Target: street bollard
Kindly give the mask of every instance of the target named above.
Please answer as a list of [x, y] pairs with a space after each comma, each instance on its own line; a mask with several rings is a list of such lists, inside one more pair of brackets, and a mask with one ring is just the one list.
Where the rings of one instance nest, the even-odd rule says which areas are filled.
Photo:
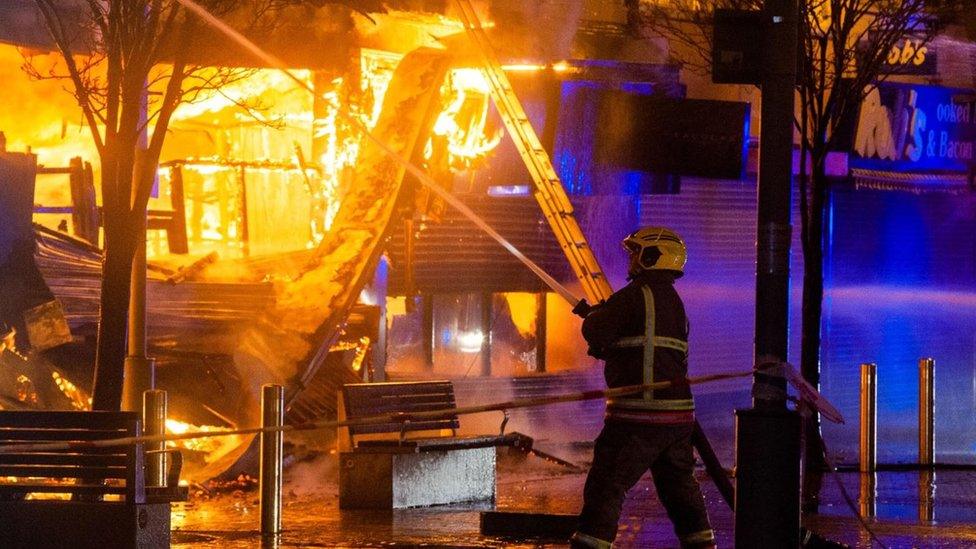
[[[162, 390], [145, 390], [143, 394], [142, 412], [143, 426], [143, 434], [149, 436], [166, 434], [167, 402], [167, 392]], [[146, 443], [145, 449], [147, 453], [145, 482], [146, 486], [154, 486], [165, 487], [167, 483], [166, 473], [167, 469], [167, 455], [164, 451], [166, 442], [158, 442]]]
[[873, 518], [876, 514], [876, 473], [872, 472], [868, 473], [861, 472], [860, 477], [859, 506], [860, 515], [865, 518]]
[[935, 470], [923, 469], [919, 471], [918, 490], [918, 520], [922, 523], [929, 523], [934, 522]]
[[[275, 535], [281, 532], [282, 460], [283, 456], [283, 433], [279, 431], [260, 433], [260, 497], [261, 533], [265, 536]], [[268, 384], [262, 387], [261, 411], [262, 415], [262, 427], [266, 428], [283, 426], [284, 412], [284, 386]]]
[[934, 378], [935, 370], [935, 360], [931, 358], [921, 358], [919, 362], [919, 406], [918, 417], [919, 423], [918, 438], [919, 464], [923, 466], [934, 466], [935, 448], [934, 418], [935, 412]]
[[861, 367], [860, 388], [860, 403], [859, 470], [863, 473], [873, 472], [876, 468], [877, 448], [877, 433], [876, 429], [877, 413], [877, 387], [876, 378], [877, 366], [873, 363], [862, 363]]

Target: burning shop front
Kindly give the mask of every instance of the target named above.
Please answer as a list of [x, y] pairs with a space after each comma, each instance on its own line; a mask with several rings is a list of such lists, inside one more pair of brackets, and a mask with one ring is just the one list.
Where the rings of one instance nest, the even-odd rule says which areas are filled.
[[[311, 94], [275, 70], [254, 65], [245, 55], [200, 35], [201, 79], [219, 78], [220, 87], [201, 86], [173, 115], [149, 209], [147, 313], [149, 352], [156, 360], [157, 386], [170, 392], [170, 431], [217, 430], [257, 424], [259, 386], [274, 381], [288, 386], [289, 422], [334, 415], [336, 387], [345, 382], [432, 371], [439, 376], [491, 375], [501, 377], [576, 367], [573, 360], [553, 360], [554, 356], [575, 356], [578, 343], [546, 352], [544, 332], [576, 333], [567, 309], [493, 244], [460, 225], [455, 214], [388, 162], [384, 152], [359, 134], [360, 123], [478, 210], [540, 265], [565, 280], [569, 271], [539, 208], [523, 189], [529, 182], [492, 104], [487, 80], [464, 41], [463, 27], [449, 8], [405, 1], [402, 6], [361, 13], [331, 4], [294, 13], [262, 41], [294, 67], [293, 74], [316, 92]], [[25, 109], [4, 109], [0, 121], [11, 154], [3, 152], [4, 176], [17, 170], [17, 238], [35, 245], [14, 278], [19, 285], [35, 273], [36, 298], [5, 314], [18, 329], [16, 346], [22, 356], [4, 352], [3, 408], [89, 408], [102, 256], [97, 154], [70, 98], [55, 80], [32, 80], [20, 69], [26, 60], [36, 78], [59, 62], [36, 33], [22, 32], [0, 46], [0, 70]], [[518, 91], [540, 99], [529, 103], [533, 123], [543, 114], [543, 139], [552, 145], [556, 129], [551, 90], [563, 88], [565, 77], [585, 71], [585, 63], [566, 63], [579, 12], [536, 13], [520, 3], [497, 2], [479, 12], [497, 25], [491, 36]], [[188, 447], [191, 478], [204, 478], [222, 471], [244, 451], [248, 439], [227, 437]], [[429, 342], [407, 357], [397, 340], [420, 336]], [[426, 319], [413, 336], [404, 336], [413, 310]], [[555, 24], [529, 33], [539, 15]], [[462, 252], [436, 252], [445, 242]], [[18, 12], [25, 26], [38, 20]]]

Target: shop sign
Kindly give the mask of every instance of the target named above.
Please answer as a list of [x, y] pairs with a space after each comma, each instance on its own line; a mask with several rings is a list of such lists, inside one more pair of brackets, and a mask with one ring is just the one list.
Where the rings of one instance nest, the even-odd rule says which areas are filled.
[[881, 67], [881, 73], [886, 74], [934, 75], [937, 71], [937, 53], [936, 46], [927, 38], [917, 35], [907, 35], [892, 46]]
[[976, 106], [973, 101], [976, 91], [945, 87], [892, 83], [880, 83], [868, 93], [861, 106], [850, 163], [851, 168], [912, 173], [969, 173], [976, 165]]

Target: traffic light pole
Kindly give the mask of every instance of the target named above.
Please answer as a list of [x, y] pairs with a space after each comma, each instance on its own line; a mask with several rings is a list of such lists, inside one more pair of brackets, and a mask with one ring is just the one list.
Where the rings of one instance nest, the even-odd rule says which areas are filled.
[[[766, 0], [763, 11], [763, 62], [758, 193], [758, 215], [755, 354], [756, 363], [786, 362], [788, 350], [791, 207], [794, 101], [797, 60], [797, 0]], [[797, 548], [800, 541], [800, 417], [786, 407], [786, 383], [785, 378], [756, 373], [753, 387], [753, 409], [736, 411], [736, 465], [735, 544], [736, 548]]]

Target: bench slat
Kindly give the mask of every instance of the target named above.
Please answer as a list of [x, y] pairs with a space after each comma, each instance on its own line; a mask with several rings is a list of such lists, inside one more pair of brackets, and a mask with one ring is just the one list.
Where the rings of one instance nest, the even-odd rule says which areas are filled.
[[134, 412], [84, 411], [42, 411], [38, 412], [20, 411], [0, 412], [0, 428], [6, 427], [15, 428], [42, 428], [69, 429], [73, 428], [92, 429], [110, 429], [128, 430], [133, 429], [132, 423], [139, 420], [139, 415]]
[[[0, 454], [0, 481], [5, 477], [14, 477], [27, 481], [0, 484], [0, 497], [34, 492], [72, 494], [121, 494], [127, 502], [142, 503], [145, 499], [143, 447], [139, 445], [113, 448], [94, 448], [80, 447], [63, 451], [19, 452], [15, 454]], [[138, 414], [133, 412], [120, 412], [0, 411], [0, 445], [54, 442], [81, 442], [128, 437], [138, 434], [140, 422]], [[101, 481], [114, 480], [111, 486], [105, 486]]]
[[[361, 410], [363, 413], [354, 415], [347, 414], [348, 417], [360, 417], [398, 412], [409, 413], [435, 411], [454, 407], [439, 403], [427, 403], [405, 406], [397, 402], [379, 401], [373, 405]], [[451, 413], [446, 413], [445, 418], [452, 418], [456, 416]]]
[[7, 444], [13, 444], [21, 442], [54, 441], [80, 441], [101, 440], [128, 437], [130, 433], [126, 431], [116, 430], [53, 429], [12, 429], [0, 428], [0, 442]]
[[90, 466], [68, 465], [0, 465], [0, 477], [39, 478], [74, 478], [97, 479], [125, 479], [127, 470], [125, 466]]
[[369, 415], [377, 413], [377, 410], [394, 410], [406, 412], [413, 410], [432, 410], [454, 408], [456, 403], [452, 400], [435, 400], [425, 399], [407, 400], [399, 398], [389, 398], [381, 397], [379, 398], [363, 399], [362, 401], [358, 401], [351, 399], [347, 401], [348, 411], [359, 416]]
[[[347, 384], [343, 386], [343, 398], [346, 417], [352, 419], [369, 416], [397, 413], [407, 414], [440, 410], [455, 407], [455, 395], [452, 381], [431, 381]], [[448, 413], [445, 417], [420, 419], [406, 423], [395, 421], [366, 425], [350, 426], [349, 431], [352, 436], [364, 434], [394, 433], [416, 431], [459, 429], [459, 421], [456, 415]]]
[[409, 405], [412, 404], [437, 403], [455, 403], [454, 395], [437, 395], [429, 394], [407, 395], [384, 395], [380, 394], [376, 395], [366, 394], [350, 394], [348, 400], [352, 403], [357, 404], [368, 405], [379, 402], [397, 402]]
[[357, 447], [366, 451], [375, 450], [415, 449], [419, 451], [432, 450], [443, 450], [477, 448], [500, 446], [515, 446], [519, 440], [518, 435], [511, 434], [509, 435], [487, 435], [460, 437], [444, 437], [413, 439], [407, 439], [401, 444], [394, 440], [367, 440], [359, 441]]
[[[403, 430], [408, 431], [438, 430], [443, 429], [455, 429], [459, 428], [459, 423], [456, 419], [446, 421], [427, 421], [409, 422]], [[398, 422], [353, 426], [348, 429], [354, 434], [368, 434], [400, 432], [402, 424]]]
[[[409, 415], [422, 412], [426, 413], [439, 411], [445, 409], [445, 406], [440, 404], [430, 404], [423, 406], [411, 407], [383, 404], [377, 406], [358, 410], [354, 409], [347, 412], [346, 417], [351, 419], [354, 418], [361, 418], [380, 415], [399, 414], [404, 414]], [[434, 421], [450, 421], [457, 417], [452, 413], [448, 412], [421, 418], [417, 420]]]
[[415, 382], [362, 383], [350, 384], [344, 385], [344, 389], [354, 392], [362, 390], [372, 392], [376, 394], [415, 394], [421, 392], [447, 392], [454, 393], [452, 381], [418, 381]]
[[123, 454], [100, 454], [57, 452], [44, 453], [0, 453], [0, 465], [38, 464], [43, 465], [76, 465], [125, 466], [127, 457]]
[[122, 486], [79, 484], [47, 484], [25, 483], [15, 483], [13, 484], [0, 484], [0, 495], [4, 494], [31, 493], [61, 493], [84, 494], [126, 494], [127, 486]]

